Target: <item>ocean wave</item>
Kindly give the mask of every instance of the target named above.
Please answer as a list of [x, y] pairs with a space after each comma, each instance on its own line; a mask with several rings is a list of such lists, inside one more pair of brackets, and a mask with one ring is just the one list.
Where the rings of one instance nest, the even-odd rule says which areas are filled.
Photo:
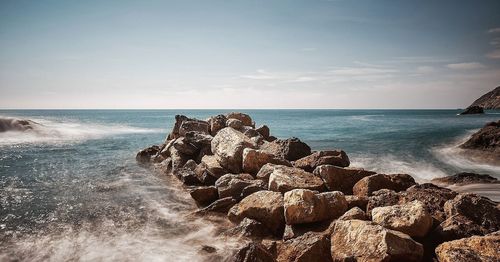
[[420, 161], [415, 159], [405, 160], [391, 154], [387, 154], [380, 156], [354, 156], [351, 163], [353, 167], [358, 167], [374, 171], [380, 173], [390, 174], [401, 173], [410, 174], [419, 182], [425, 182], [437, 177], [443, 177], [448, 175], [445, 171], [427, 161]]
[[[164, 132], [166, 130], [134, 127], [125, 125], [109, 124], [87, 123], [71, 120], [58, 120], [40, 119], [20, 120], [15, 118], [0, 116], [0, 122], [5, 123], [6, 131], [0, 133], [0, 145], [38, 144], [59, 144], [80, 142], [93, 139], [98, 139], [109, 136], [118, 135], [138, 133], [151, 133]], [[18, 122], [19, 121], [28, 121], [33, 124], [28, 128], [21, 129], [16, 125], [9, 124]]]

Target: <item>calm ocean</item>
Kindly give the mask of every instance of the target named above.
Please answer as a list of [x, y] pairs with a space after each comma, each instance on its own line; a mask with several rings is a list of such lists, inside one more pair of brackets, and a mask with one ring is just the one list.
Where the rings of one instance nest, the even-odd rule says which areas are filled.
[[[44, 129], [37, 134], [9, 132], [0, 134], [0, 247], [0, 260], [18, 259], [23, 260], [94, 260], [195, 261], [202, 259], [199, 252], [201, 245], [208, 244], [223, 250], [236, 244], [216, 236], [217, 226], [204, 220], [187, 215], [196, 208], [188, 194], [179, 188], [178, 182], [167, 177], [159, 177], [137, 166], [135, 160], [136, 152], [149, 145], [161, 143], [171, 128], [177, 113], [203, 119], [229, 110], [0, 110], [0, 117], [13, 117], [30, 119], [44, 125]], [[265, 124], [270, 127], [272, 135], [282, 138], [295, 136], [306, 142], [314, 149], [342, 148], [347, 152], [353, 165], [385, 173], [409, 173], [421, 182], [437, 177], [464, 171], [489, 174], [500, 178], [500, 167], [475, 163], [458, 157], [455, 146], [488, 122], [500, 119], [500, 112], [489, 112], [485, 115], [457, 116], [458, 110], [240, 110], [251, 115], [257, 124]]]

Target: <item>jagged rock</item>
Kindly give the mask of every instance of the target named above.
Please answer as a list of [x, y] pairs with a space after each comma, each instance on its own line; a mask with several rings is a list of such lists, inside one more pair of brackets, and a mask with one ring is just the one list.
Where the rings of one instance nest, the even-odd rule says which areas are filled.
[[243, 122], [237, 119], [233, 119], [229, 118], [231, 119], [227, 119], [226, 124], [227, 127], [229, 127], [233, 128], [237, 130], [241, 130], [243, 128], [244, 124]]
[[345, 152], [341, 150], [332, 150], [328, 151], [319, 151], [312, 153], [312, 154], [299, 159], [294, 162], [294, 166], [305, 170], [311, 172], [319, 166], [324, 165], [330, 165], [342, 167], [348, 167], [350, 164], [349, 158]]
[[194, 171], [186, 168], [180, 168], [174, 170], [174, 175], [186, 185], [200, 185], [202, 184], [198, 177]]
[[270, 134], [270, 130], [268, 126], [267, 125], [263, 125], [255, 129], [263, 138], [267, 140], [269, 138]]
[[485, 94], [473, 102], [471, 106], [480, 106], [484, 108], [485, 109], [500, 109], [500, 85], [493, 90]]
[[188, 169], [194, 171], [196, 170], [197, 166], [197, 165], [195, 161], [191, 159], [190, 159], [184, 164], [183, 168]]
[[214, 136], [216, 135], [218, 131], [226, 127], [226, 123], [227, 119], [224, 115], [218, 115], [212, 117], [208, 120], [210, 132], [211, 135]]
[[31, 120], [23, 119], [9, 118], [11, 117], [3, 118], [5, 117], [0, 117], [0, 132], [15, 131], [24, 131], [36, 129], [42, 125], [38, 123]]
[[464, 185], [481, 183], [483, 184], [496, 183], [500, 183], [500, 181], [497, 179], [489, 175], [485, 174], [479, 174], [463, 172], [454, 175], [445, 177], [437, 178], [432, 179], [432, 182], [440, 184], [451, 185]]
[[353, 190], [354, 195], [359, 195], [370, 196], [374, 192], [381, 189], [388, 189], [393, 190], [397, 192], [405, 190], [411, 186], [416, 184], [414, 179], [410, 175], [404, 174], [394, 174], [388, 175], [380, 174], [376, 174], [361, 179], [354, 185]]
[[253, 239], [258, 239], [266, 237], [272, 235], [270, 231], [261, 222], [248, 218], [244, 218], [238, 225], [224, 232], [224, 235], [239, 237], [245, 237]]
[[364, 211], [358, 207], [354, 207], [350, 209], [337, 219], [340, 220], [351, 220], [355, 219], [360, 220], [368, 220], [368, 217]]
[[372, 211], [372, 221], [385, 227], [386, 228], [399, 231], [413, 237], [424, 237], [428, 233], [432, 226], [433, 221], [431, 216], [422, 202], [418, 201], [413, 201], [405, 204], [374, 208]]
[[213, 186], [209, 186], [211, 187], [198, 187], [190, 190], [190, 194], [191, 196], [199, 206], [206, 206], [212, 203], [218, 199], [218, 193], [217, 189]]
[[278, 251], [277, 262], [305, 262], [328, 261], [332, 261], [330, 253], [330, 241], [326, 235], [312, 232], [310, 232], [303, 235], [293, 239], [285, 241], [279, 246]]
[[248, 243], [247, 245], [242, 248], [238, 250], [236, 254], [227, 260], [227, 262], [273, 262], [275, 261], [272, 255], [260, 244], [252, 242], [253, 243]]
[[287, 240], [301, 236], [309, 232], [324, 233], [324, 232], [329, 226], [331, 222], [330, 220], [326, 220], [324, 221], [311, 223], [301, 224], [285, 225], [285, 229], [283, 235], [283, 240]]
[[179, 152], [189, 156], [196, 154], [199, 149], [198, 147], [193, 144], [186, 141], [185, 137], [180, 137], [176, 139], [173, 144], [173, 147], [179, 151]]
[[208, 206], [200, 210], [200, 212], [204, 213], [205, 212], [212, 212], [227, 213], [237, 202], [238, 201], [231, 197], [225, 197], [227, 198], [222, 198], [215, 201]]
[[436, 248], [437, 259], [441, 262], [455, 262], [488, 261], [494, 262], [500, 260], [500, 232], [496, 232], [485, 236], [474, 236], [470, 237], [443, 243]]
[[269, 176], [272, 174], [275, 169], [275, 168], [279, 168], [280, 165], [277, 165], [268, 163], [264, 165], [263, 165], [255, 177], [260, 180], [264, 181], [267, 184], [269, 180]]
[[201, 165], [206, 168], [206, 171], [212, 176], [216, 178], [219, 178], [223, 175], [227, 173], [227, 172], [219, 163], [214, 155], [205, 155], [201, 160]]
[[210, 146], [213, 138], [211, 135], [206, 134], [198, 132], [192, 131], [190, 131], [185, 134], [185, 141], [194, 145], [199, 148], [200, 148], [206, 145], [206, 146]]
[[229, 119], [236, 119], [242, 122], [244, 124], [242, 125], [254, 127], [255, 126], [254, 123], [249, 115], [247, 114], [242, 113], [238, 112], [233, 112], [226, 114], [226, 118]]
[[410, 236], [397, 231], [387, 229], [379, 225], [372, 222], [359, 220], [349, 220], [345, 221], [339, 221], [335, 222], [334, 230], [331, 239], [331, 254], [334, 261], [421, 261], [423, 256], [423, 249], [422, 245], [412, 240]]
[[292, 164], [286, 160], [280, 158], [276, 156], [261, 150], [257, 150], [249, 148], [245, 148], [243, 151], [243, 171], [252, 174], [257, 174], [261, 168], [263, 166], [268, 163], [289, 166]]
[[371, 217], [372, 210], [377, 207], [391, 206], [394, 205], [398, 204], [400, 200], [400, 194], [392, 190], [384, 189], [376, 191], [368, 198], [368, 202], [366, 207], [366, 211], [367, 215]]
[[[466, 218], [479, 226], [482, 234], [486, 234], [500, 230], [500, 209], [497, 203], [486, 198], [473, 194], [459, 194], [453, 199], [446, 202], [444, 208], [447, 218], [450, 218], [454, 216], [462, 216]], [[466, 237], [469, 236], [465, 231], [463, 234], [457, 231], [457, 235]]]
[[262, 189], [260, 190], [265, 190], [266, 186], [264, 182], [259, 180], [252, 180], [244, 179], [243, 175], [226, 174], [218, 179], [215, 183], [215, 187], [216, 187], [218, 191], [219, 197], [223, 198], [226, 197], [231, 197], [237, 200], [242, 198], [242, 194], [244, 189], [248, 187], [257, 187]]
[[[464, 143], [459, 147], [466, 149], [471, 149], [483, 151], [487, 152], [500, 153], [500, 119], [499, 121], [487, 123], [482, 129], [475, 133]], [[496, 160], [499, 161], [498, 153], [496, 156]]]
[[268, 186], [269, 190], [284, 193], [291, 190], [296, 189], [307, 189], [319, 191], [323, 191], [325, 187], [323, 181], [318, 177], [313, 174], [298, 168], [290, 167], [279, 165], [273, 165], [273, 172], [269, 176], [269, 181]]
[[294, 137], [295, 138], [290, 138], [285, 140], [277, 139], [271, 142], [264, 143], [260, 148], [261, 149], [279, 157], [290, 161], [294, 161], [309, 155], [311, 154], [311, 150], [309, 146], [298, 139]]
[[449, 189], [441, 187], [428, 183], [417, 185], [412, 186], [403, 192], [399, 195], [400, 199], [399, 202], [406, 203], [411, 201], [418, 200], [422, 202], [426, 207], [428, 211], [436, 221], [443, 222], [446, 218], [444, 211], [444, 204], [449, 200], [454, 198], [457, 194], [457, 193]]
[[239, 173], [242, 168], [242, 156], [244, 148], [255, 148], [256, 146], [254, 142], [240, 132], [230, 127], [226, 127], [218, 132], [211, 142], [211, 149], [220, 165], [226, 169], [234, 173]]
[[344, 193], [349, 195], [353, 193], [353, 186], [360, 180], [365, 177], [376, 174], [375, 172], [352, 168], [343, 168], [332, 165], [320, 165], [315, 169], [313, 173], [318, 176], [322, 178], [327, 188], [332, 191], [340, 191]]
[[149, 147], [138, 152], [136, 156], [136, 161], [140, 164], [148, 164], [151, 160], [151, 158], [158, 154], [160, 150], [160, 147], [156, 145], [152, 145], [154, 146]]
[[180, 127], [184, 121], [190, 120], [194, 120], [195, 119], [191, 119], [186, 116], [182, 115], [176, 115], [175, 118], [175, 122], [173, 128], [173, 129], [170, 133], [167, 138], [169, 140], [173, 140], [179, 137], [180, 137], [179, 131]]
[[367, 210], [366, 209], [368, 202], [368, 197], [364, 196], [345, 195], [346, 200], [348, 205], [348, 209], [351, 209], [355, 207], [358, 207], [363, 210]]
[[484, 108], [480, 106], [471, 106], [467, 108], [462, 112], [461, 111], [460, 115], [475, 114], [484, 114]]
[[209, 126], [208, 122], [200, 120], [194, 119], [190, 119], [188, 120], [183, 120], [181, 124], [178, 132], [180, 136], [184, 136], [189, 132], [197, 132], [209, 135]]
[[317, 193], [313, 191], [305, 189], [295, 189], [284, 193], [284, 211], [286, 224], [292, 225], [293, 224], [299, 224], [315, 222], [338, 218], [340, 216], [347, 210], [347, 203], [343, 194], [338, 191], [333, 192]]
[[248, 196], [229, 210], [228, 215], [229, 220], [235, 223], [241, 222], [245, 217], [253, 219], [258, 221], [265, 225], [274, 235], [279, 235], [283, 232], [285, 224], [283, 202], [283, 197], [279, 192], [265, 191], [259, 191]]

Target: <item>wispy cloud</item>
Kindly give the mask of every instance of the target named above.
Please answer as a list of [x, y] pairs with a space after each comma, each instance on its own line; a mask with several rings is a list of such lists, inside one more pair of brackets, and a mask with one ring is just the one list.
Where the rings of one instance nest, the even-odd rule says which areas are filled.
[[493, 51], [485, 55], [489, 58], [494, 59], [500, 59], [500, 49], [497, 49]]
[[256, 70], [256, 73], [252, 74], [245, 75], [241, 75], [240, 78], [243, 78], [257, 80], [269, 80], [278, 78], [278, 76], [272, 74], [262, 69], [260, 69]]
[[482, 64], [478, 62], [468, 62], [466, 63], [460, 63], [448, 64], [447, 67], [451, 69], [460, 70], [469, 70], [485, 68], [486, 67]]
[[422, 73], [430, 73], [435, 71], [435, 68], [432, 66], [418, 66], [417, 68], [417, 72]]
[[500, 27], [496, 27], [498, 28], [493, 28], [488, 30], [488, 33], [500, 33]]

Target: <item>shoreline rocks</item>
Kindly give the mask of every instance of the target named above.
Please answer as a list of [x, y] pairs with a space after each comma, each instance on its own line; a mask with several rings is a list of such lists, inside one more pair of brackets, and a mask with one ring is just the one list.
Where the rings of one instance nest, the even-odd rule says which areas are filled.
[[[379, 174], [371, 171], [349, 167], [351, 161], [343, 150], [312, 151], [308, 145], [297, 138], [279, 139], [272, 136], [268, 126], [255, 127], [255, 123], [249, 115], [235, 112], [224, 115], [216, 115], [205, 121], [178, 115], [175, 119], [174, 127], [164, 143], [146, 148], [137, 153], [136, 160], [141, 166], [150, 168], [163, 175], [172, 175], [178, 178], [194, 200], [199, 209], [195, 214], [228, 219], [234, 226], [220, 231], [222, 236], [239, 238], [245, 244], [226, 260], [238, 262], [251, 261], [417, 261], [439, 259], [446, 261], [456, 258], [468, 258], [497, 256], [474, 243], [496, 244], [497, 238], [484, 235], [500, 230], [500, 205], [486, 198], [471, 194], [460, 194], [449, 189], [430, 184], [417, 184], [411, 176], [406, 174]], [[479, 181], [495, 181], [489, 176], [460, 174], [456, 176], [437, 180], [446, 183], [469, 183]], [[220, 250], [206, 245], [197, 249], [216, 257], [221, 257]], [[455, 250], [464, 249], [465, 256]]]
[[461, 115], [478, 114], [484, 114], [484, 108], [480, 106], [472, 105], [474, 106], [471, 106], [467, 107], [464, 111], [459, 114]]

